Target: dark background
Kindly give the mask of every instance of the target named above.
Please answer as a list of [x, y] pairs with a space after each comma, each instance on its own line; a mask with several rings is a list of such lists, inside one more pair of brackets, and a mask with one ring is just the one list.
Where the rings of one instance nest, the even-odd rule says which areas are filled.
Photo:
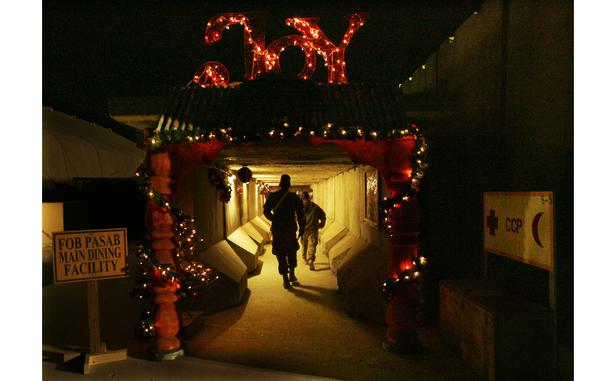
[[[166, 95], [172, 87], [187, 84], [202, 63], [211, 60], [220, 61], [230, 70], [230, 81], [243, 81], [243, 30], [238, 26], [224, 32], [222, 40], [206, 48], [203, 39], [206, 24], [215, 14], [239, 11], [258, 11], [266, 13], [266, 44], [281, 36], [298, 32], [284, 25], [284, 18], [299, 16], [319, 16], [321, 29], [336, 45], [347, 28], [346, 14], [363, 11], [368, 13], [367, 23], [356, 32], [346, 52], [347, 76], [350, 81], [379, 81], [404, 82], [475, 11], [479, 10], [483, 1], [307, 1], [286, 3], [267, 1], [88, 1], [45, 1], [43, 5], [43, 104], [93, 121], [107, 115], [108, 98], [124, 96]], [[451, 125], [429, 126], [430, 167], [426, 174], [421, 194], [425, 209], [423, 247], [436, 256], [436, 265], [429, 272], [440, 279], [458, 274], [465, 277], [481, 275], [482, 270], [481, 243], [470, 238], [480, 236], [482, 191], [553, 190], [557, 200], [558, 273], [560, 309], [560, 340], [570, 343], [573, 339], [573, 152], [559, 142], [573, 142], [571, 71], [573, 39], [558, 39], [546, 30], [557, 31], [563, 26], [559, 17], [519, 18], [519, 5], [540, 6], [540, 15], [553, 14], [546, 9], [563, 1], [515, 2], [509, 26], [513, 25], [514, 40], [498, 42], [487, 38], [480, 38], [483, 49], [470, 49], [482, 58], [474, 65], [461, 66], [437, 87], [464, 92], [460, 117], [454, 117]], [[530, 295], [529, 290], [548, 290], [546, 272], [496, 256], [490, 256], [490, 274], [514, 291], [542, 304], [548, 299], [547, 293]], [[282, 73], [296, 74], [304, 61], [299, 48], [287, 49], [281, 57]], [[313, 80], [325, 82], [327, 73], [319, 56]], [[505, 84], [494, 84], [503, 70]], [[502, 57], [484, 55], [502, 52]], [[485, 34], [494, 28], [480, 28]], [[516, 106], [506, 100], [517, 100]]]
[[[447, 2], [431, 1], [303, 1], [297, 2], [261, 1], [199, 1], [185, 0], [79, 1], [57, 0], [43, 2], [43, 104], [93, 120], [107, 115], [108, 98], [123, 96], [165, 95], [174, 86], [186, 85], [202, 63], [213, 59], [221, 62], [230, 70], [230, 81], [243, 81], [243, 30], [240, 26], [224, 31], [221, 41], [206, 47], [203, 38], [207, 21], [219, 13], [242, 11], [266, 13], [266, 45], [280, 36], [299, 33], [283, 23], [287, 17], [320, 17], [319, 26], [336, 46], [347, 29], [346, 15], [355, 12], [368, 12], [367, 22], [355, 34], [346, 51], [347, 73], [349, 81], [404, 81], [470, 15], [479, 8], [483, 1], [465, 0]], [[288, 48], [281, 56], [282, 72], [296, 75], [304, 62], [300, 48]], [[317, 81], [327, 81], [322, 57], [318, 57], [318, 66], [313, 79]]]
[[[215, 15], [228, 12], [257, 12], [265, 17], [266, 47], [278, 37], [299, 32], [285, 25], [287, 17], [319, 17], [319, 26], [337, 46], [348, 27], [347, 15], [356, 12], [367, 12], [367, 21], [355, 34], [346, 51], [347, 75], [350, 81], [380, 81], [403, 82], [468, 17], [479, 8], [483, 1], [464, 0], [447, 2], [433, 1], [236, 1], [153, 0], [101, 1], [50, 0], [43, 2], [43, 104], [110, 128], [128, 138], [136, 139], [133, 131], [108, 117], [108, 99], [115, 97], [166, 96], [173, 87], [186, 85], [203, 62], [211, 60], [221, 61], [230, 70], [230, 81], [244, 81], [243, 27], [234, 27], [224, 31], [221, 41], [205, 47], [204, 36], [206, 24]], [[134, 196], [126, 201], [135, 205], [142, 204], [133, 182], [111, 182], [121, 196], [107, 191], [107, 184], [100, 180], [86, 184], [86, 189], [77, 189], [71, 184], [54, 184], [53, 188], [43, 187], [43, 201], [72, 201], [69, 221], [77, 221], [92, 199], [105, 200], [110, 204], [124, 203], [128, 194]], [[281, 58], [282, 73], [295, 76], [304, 63], [302, 50], [296, 47], [286, 49]], [[318, 56], [314, 81], [326, 82], [327, 73], [322, 57]], [[128, 217], [116, 215], [112, 218], [129, 218], [131, 229], [130, 239], [140, 239], [142, 235], [131, 213]], [[79, 228], [100, 228], [92, 220]]]

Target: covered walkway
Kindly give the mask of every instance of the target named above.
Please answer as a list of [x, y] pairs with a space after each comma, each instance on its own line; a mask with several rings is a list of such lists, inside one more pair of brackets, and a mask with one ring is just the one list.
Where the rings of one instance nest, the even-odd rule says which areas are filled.
[[270, 245], [266, 245], [265, 254], [259, 258], [263, 261], [260, 274], [251, 276], [248, 281], [249, 295], [243, 305], [207, 316], [204, 328], [195, 336], [187, 341], [187, 355], [204, 359], [234, 363], [283, 371], [348, 380], [472, 380], [477, 378], [456, 355], [439, 340], [435, 327], [421, 327], [418, 333], [424, 345], [423, 353], [414, 355], [401, 355], [390, 353], [382, 349], [381, 343], [386, 327], [347, 315], [338, 291], [336, 278], [329, 269], [328, 258], [321, 256], [316, 261], [316, 271], [312, 272], [301, 263], [297, 268], [296, 274], [301, 284], [288, 291], [283, 289], [275, 258], [270, 251]]
[[[381, 342], [386, 326], [348, 315], [338, 292], [336, 278], [329, 269], [328, 259], [321, 255], [316, 262], [317, 270], [313, 272], [301, 264], [297, 268], [297, 275], [301, 284], [288, 291], [283, 289], [275, 258], [270, 252], [270, 245], [265, 245], [265, 255], [260, 256], [260, 272], [255, 272], [248, 280], [248, 295], [239, 306], [206, 316], [203, 328], [186, 342], [186, 357], [168, 362], [155, 362], [131, 357], [126, 361], [97, 366], [87, 378], [93, 380], [236, 380], [303, 380], [325, 378], [348, 380], [473, 380], [477, 378], [463, 362], [440, 341], [435, 326], [422, 326], [418, 332], [424, 346], [422, 353], [411, 355], [402, 355], [390, 353], [382, 349]], [[62, 370], [54, 364], [45, 362], [43, 368], [43, 380], [68, 380], [83, 376]], [[138, 356], [140, 342], [129, 341], [128, 352], [130, 356]]]

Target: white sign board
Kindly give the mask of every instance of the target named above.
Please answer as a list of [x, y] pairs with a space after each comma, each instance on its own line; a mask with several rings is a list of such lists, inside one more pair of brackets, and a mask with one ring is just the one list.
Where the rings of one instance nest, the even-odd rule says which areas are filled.
[[126, 276], [127, 236], [127, 232], [125, 228], [109, 229], [59, 232], [53, 233], [54, 255], [54, 279], [55, 283], [122, 277]]
[[554, 201], [552, 192], [484, 192], [483, 203], [484, 250], [551, 271], [553, 271], [554, 251], [554, 222], [553, 209]]

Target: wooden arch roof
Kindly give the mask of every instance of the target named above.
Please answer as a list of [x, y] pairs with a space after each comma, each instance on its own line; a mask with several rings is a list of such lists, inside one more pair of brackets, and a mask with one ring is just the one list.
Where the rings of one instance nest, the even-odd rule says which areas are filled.
[[179, 179], [191, 168], [212, 162], [222, 148], [229, 143], [245, 143], [258, 140], [302, 138], [315, 144], [332, 143], [339, 145], [345, 150], [353, 163], [371, 165], [381, 173], [392, 196], [388, 201], [388, 206], [416, 193], [426, 165], [424, 161], [426, 146], [425, 140], [418, 127], [409, 123], [401, 103], [401, 96], [396, 85], [381, 83], [318, 84], [313, 82], [271, 77], [267, 76], [256, 80], [225, 87], [194, 88], [188, 87], [175, 89], [166, 109], [160, 117], [157, 127], [149, 140], [148, 151], [167, 149], [175, 160]]
[[331, 84], [306, 81], [270, 78], [262, 78], [233, 86], [201, 88], [184, 87], [175, 89], [166, 108], [160, 117], [155, 135], [177, 135], [171, 140], [176, 141], [178, 137], [199, 136], [206, 139], [212, 134], [217, 138], [228, 137], [238, 140], [247, 140], [265, 138], [275, 134], [287, 137], [307, 134], [329, 138], [355, 138], [390, 137], [409, 126], [404, 110], [401, 106], [400, 94], [396, 85], [387, 83], [367, 83]]

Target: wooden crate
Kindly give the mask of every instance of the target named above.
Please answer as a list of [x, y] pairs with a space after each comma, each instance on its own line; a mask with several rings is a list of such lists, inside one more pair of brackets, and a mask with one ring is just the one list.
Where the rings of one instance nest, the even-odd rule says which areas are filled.
[[475, 303], [467, 297], [464, 297], [460, 322], [462, 331], [462, 338], [460, 342], [460, 352], [463, 360], [470, 365], [481, 378], [485, 380], [495, 380], [494, 334], [495, 318], [494, 314], [483, 306]]
[[464, 295], [497, 293], [498, 291], [490, 287], [482, 279], [458, 279], [454, 280], [444, 280], [440, 282], [439, 327], [442, 336], [448, 344], [456, 351], [460, 351], [462, 341], [463, 329], [462, 317], [464, 306]]
[[440, 287], [440, 297], [439, 326], [441, 334], [448, 344], [459, 352], [463, 360], [484, 380], [550, 380], [554, 378], [553, 315], [550, 309], [506, 294], [494, 289], [480, 280], [465, 279], [461, 280], [442, 281]]

